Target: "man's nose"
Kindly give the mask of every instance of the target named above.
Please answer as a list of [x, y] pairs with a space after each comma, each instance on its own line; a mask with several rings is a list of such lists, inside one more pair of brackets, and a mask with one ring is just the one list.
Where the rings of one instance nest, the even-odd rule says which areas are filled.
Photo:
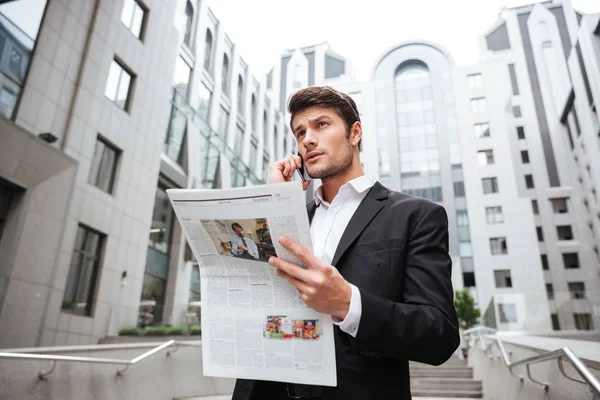
[[304, 146], [307, 147], [315, 147], [318, 142], [318, 140], [317, 135], [315, 131], [311, 129], [308, 129], [305, 134], [303, 141]]

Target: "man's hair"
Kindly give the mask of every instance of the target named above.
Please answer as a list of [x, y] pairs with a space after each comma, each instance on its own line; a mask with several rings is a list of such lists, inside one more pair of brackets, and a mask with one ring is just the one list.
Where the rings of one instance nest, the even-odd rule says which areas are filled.
[[[350, 134], [350, 129], [355, 122], [360, 122], [360, 116], [355, 102], [350, 96], [344, 93], [327, 86], [312, 86], [296, 91], [290, 98], [288, 102], [288, 111], [291, 115], [290, 122], [290, 127], [293, 133], [294, 129], [292, 123], [295, 116], [299, 113], [311, 107], [320, 107], [333, 109], [343, 120], [346, 126], [348, 138]], [[359, 140], [359, 151], [361, 148], [361, 144]]]
[[235, 222], [231, 225], [232, 230], [236, 231], [235, 230], [235, 228], [236, 226], [243, 230], [243, 228], [239, 223]]

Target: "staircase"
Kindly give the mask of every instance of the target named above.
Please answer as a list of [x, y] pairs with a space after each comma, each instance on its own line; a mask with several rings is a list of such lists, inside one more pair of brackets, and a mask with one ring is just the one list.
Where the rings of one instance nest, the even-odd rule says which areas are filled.
[[465, 361], [457, 358], [453, 357], [444, 364], [437, 367], [419, 363], [410, 362], [411, 390], [413, 397], [417, 398], [421, 397], [426, 398], [439, 398], [468, 399], [483, 398], [483, 390], [481, 381], [473, 380], [473, 369], [467, 366]]

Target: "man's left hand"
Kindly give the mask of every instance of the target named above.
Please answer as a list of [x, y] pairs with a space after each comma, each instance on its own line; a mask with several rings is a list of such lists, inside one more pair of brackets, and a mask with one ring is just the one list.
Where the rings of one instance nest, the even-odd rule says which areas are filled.
[[268, 262], [278, 269], [278, 274], [297, 288], [303, 300], [308, 306], [317, 311], [343, 320], [348, 313], [352, 292], [350, 284], [344, 279], [336, 268], [322, 261], [316, 257], [307, 249], [289, 238], [283, 236], [279, 238], [279, 243], [304, 262], [306, 269], [285, 261], [277, 257], [271, 257]]

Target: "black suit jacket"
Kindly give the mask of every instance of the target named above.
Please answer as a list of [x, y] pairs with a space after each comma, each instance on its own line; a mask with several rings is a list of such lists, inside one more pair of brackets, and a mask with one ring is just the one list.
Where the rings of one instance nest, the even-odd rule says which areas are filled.
[[[447, 215], [443, 207], [424, 199], [389, 190], [377, 182], [371, 189], [351, 219], [340, 241], [332, 263], [348, 281], [358, 287], [361, 293], [362, 313], [356, 339], [334, 326], [337, 369], [337, 387], [323, 387], [323, 400], [376, 399], [411, 399], [408, 360], [437, 365], [446, 361], [459, 345], [458, 321], [453, 304], [453, 290], [451, 280], [451, 259], [448, 252], [448, 228]], [[268, 382], [237, 379], [233, 400], [248, 400], [257, 385], [268, 385]], [[316, 209], [314, 201], [307, 205], [311, 222]]]

